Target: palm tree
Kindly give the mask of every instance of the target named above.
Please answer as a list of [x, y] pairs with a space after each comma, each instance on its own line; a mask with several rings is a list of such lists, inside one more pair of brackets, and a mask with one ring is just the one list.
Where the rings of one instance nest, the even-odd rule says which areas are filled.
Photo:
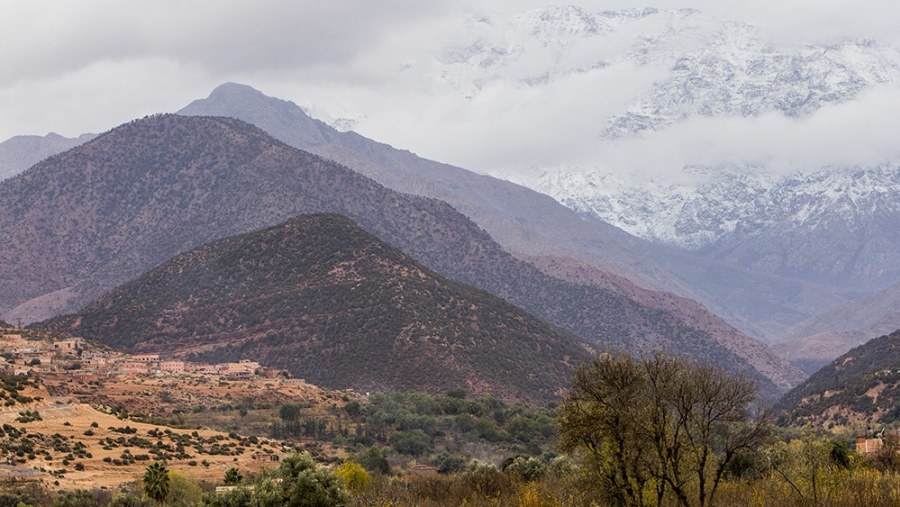
[[165, 500], [169, 492], [169, 480], [168, 471], [164, 463], [157, 461], [147, 466], [143, 479], [143, 491], [146, 496], [160, 504]]

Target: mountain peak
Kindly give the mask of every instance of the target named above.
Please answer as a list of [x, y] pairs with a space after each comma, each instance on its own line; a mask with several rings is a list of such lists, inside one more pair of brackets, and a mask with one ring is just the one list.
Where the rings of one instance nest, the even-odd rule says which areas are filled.
[[185, 116], [221, 116], [223, 111], [230, 111], [229, 116], [240, 118], [255, 125], [265, 125], [268, 133], [279, 140], [293, 146], [306, 148], [323, 144], [337, 132], [324, 123], [312, 118], [299, 106], [293, 102], [268, 96], [250, 86], [231, 82], [227, 82], [215, 88], [207, 98], [196, 100], [176, 113]]
[[209, 98], [234, 97], [238, 96], [243, 98], [250, 97], [265, 97], [265, 95], [251, 86], [245, 84], [232, 82], [226, 82], [216, 87], [210, 94]]
[[424, 389], [439, 393], [451, 387], [522, 400], [550, 400], [567, 386], [574, 366], [590, 357], [582, 342], [483, 291], [446, 280], [364, 230], [352, 220], [334, 213], [297, 216], [279, 225], [211, 242], [175, 257], [142, 276], [118, 288], [91, 304], [77, 317], [66, 317], [48, 323], [118, 347], [187, 356], [193, 353], [209, 363], [250, 358], [322, 384], [362, 390]]

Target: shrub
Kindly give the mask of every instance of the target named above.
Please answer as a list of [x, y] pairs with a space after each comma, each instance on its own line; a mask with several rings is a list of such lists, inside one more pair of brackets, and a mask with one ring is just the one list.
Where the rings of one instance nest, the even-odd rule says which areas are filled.
[[371, 479], [365, 469], [359, 464], [353, 461], [347, 461], [335, 469], [335, 475], [342, 480], [346, 488], [353, 492], [358, 492], [370, 484]]
[[465, 460], [461, 457], [446, 452], [442, 452], [436, 456], [433, 462], [439, 473], [448, 474], [458, 472], [464, 469], [466, 464]]
[[353, 459], [370, 472], [385, 475], [391, 473], [391, 468], [387, 458], [387, 453], [383, 450], [377, 447], [370, 447], [361, 453], [356, 455]]
[[392, 447], [396, 452], [413, 456], [419, 456], [432, 449], [432, 441], [425, 432], [419, 429], [410, 431], [403, 431], [395, 433], [390, 439]]

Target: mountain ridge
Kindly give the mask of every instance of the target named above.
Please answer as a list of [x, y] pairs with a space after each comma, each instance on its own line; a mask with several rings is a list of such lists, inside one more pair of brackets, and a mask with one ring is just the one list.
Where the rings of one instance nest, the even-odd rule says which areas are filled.
[[[505, 252], [489, 235], [443, 201], [397, 193], [338, 164], [285, 145], [255, 127], [234, 119], [159, 115], [125, 124], [78, 148], [44, 161], [0, 187], [0, 280], [17, 280], [13, 285], [6, 281], [0, 300], [6, 319], [15, 316], [15, 306], [60, 290], [74, 291], [65, 305], [73, 310], [120, 284], [139, 275], [173, 255], [207, 241], [267, 226], [300, 214], [328, 212], [344, 214], [441, 275], [488, 290], [528, 312], [598, 345], [631, 350], [662, 347], [737, 370], [752, 369], [747, 360], [729, 351], [706, 332], [685, 325], [669, 312], [648, 308], [623, 295], [598, 288], [575, 285], [551, 277]], [[759, 374], [760, 381], [773, 391], [779, 389]]]
[[55, 133], [50, 133], [45, 136], [25, 135], [15, 136], [0, 143], [0, 181], [19, 174], [36, 163], [46, 158], [89, 141], [96, 135], [92, 134], [83, 134], [74, 138], [67, 138]]
[[853, 348], [863, 344], [871, 337], [887, 335], [900, 328], [900, 282], [863, 299], [845, 304], [794, 326], [780, 343], [773, 344], [781, 355], [795, 364], [802, 366], [810, 373], [814, 373], [813, 368], [817, 369]]
[[590, 358], [588, 345], [483, 291], [443, 279], [366, 232], [359, 225], [340, 215], [304, 215], [264, 229], [213, 241], [173, 257], [147, 273], [109, 292], [76, 314], [40, 323], [38, 327], [64, 331], [133, 352], [156, 353], [218, 362], [251, 359], [322, 385], [368, 391], [417, 389], [441, 392], [454, 388], [530, 401], [555, 399], [567, 386], [574, 367]]
[[808, 379], [784, 395], [776, 407], [782, 411], [782, 417], [791, 424], [825, 426], [829, 424], [871, 423], [876, 422], [886, 424], [900, 420], [900, 338], [900, 330], [891, 334], [872, 339], [842, 355], [815, 373]]
[[[258, 126], [284, 142], [342, 163], [397, 191], [441, 199], [469, 217], [511, 253], [525, 260], [546, 256], [561, 256], [575, 258], [592, 266], [619, 274], [643, 286], [672, 291], [690, 297], [701, 297], [706, 304], [717, 300], [689, 287], [686, 282], [656, 265], [653, 255], [660, 255], [669, 264], [677, 258], [670, 252], [649, 253], [659, 249], [605, 223], [581, 217], [548, 197], [519, 185], [418, 157], [412, 153], [370, 140], [353, 132], [340, 132], [308, 116], [305, 111], [294, 103], [269, 97], [246, 85], [227, 83], [215, 88], [208, 98], [196, 100], [177, 114], [210, 114], [237, 117]], [[753, 344], [755, 352], [744, 354], [757, 366], [765, 368], [780, 362], [770, 351], [763, 353]], [[780, 376], [799, 380], [799, 374], [782, 364]], [[696, 258], [683, 260], [685, 265], [696, 267]], [[730, 283], [742, 278], [731, 272]], [[716, 325], [723, 329], [731, 326], [722, 323]], [[714, 305], [717, 314], [722, 309]]]

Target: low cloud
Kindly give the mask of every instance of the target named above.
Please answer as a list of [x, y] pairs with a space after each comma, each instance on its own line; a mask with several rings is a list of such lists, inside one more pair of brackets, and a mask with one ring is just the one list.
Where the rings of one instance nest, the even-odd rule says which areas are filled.
[[825, 107], [805, 118], [793, 119], [777, 113], [769, 113], [753, 118], [694, 118], [663, 130], [605, 146], [598, 160], [602, 168], [614, 172], [642, 177], [661, 177], [677, 173], [680, 167], [695, 165], [713, 167], [740, 164], [759, 167], [782, 173], [817, 169], [826, 166], [844, 167], [877, 165], [900, 161], [900, 148], [895, 133], [900, 130], [900, 89], [890, 86], [882, 86], [864, 93], [854, 101]]

